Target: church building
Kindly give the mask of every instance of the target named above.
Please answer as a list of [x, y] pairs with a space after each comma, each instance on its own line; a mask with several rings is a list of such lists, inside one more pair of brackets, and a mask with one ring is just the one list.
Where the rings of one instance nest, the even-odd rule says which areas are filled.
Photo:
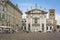
[[[49, 12], [47, 12], [43, 10], [35, 8], [36, 9], [32, 9], [26, 12], [26, 30], [32, 32], [40, 32], [38, 31], [44, 32], [48, 32], [48, 31], [52, 32], [53, 29], [56, 28], [56, 23], [55, 14], [55, 10], [53, 9], [49, 9]], [[48, 17], [47, 19], [47, 14], [49, 14]]]

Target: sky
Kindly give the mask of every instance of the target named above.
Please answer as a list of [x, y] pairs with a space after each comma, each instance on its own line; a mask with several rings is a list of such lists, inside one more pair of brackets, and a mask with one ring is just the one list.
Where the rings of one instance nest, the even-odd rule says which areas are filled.
[[57, 22], [57, 24], [59, 24], [60, 26], [60, 0], [10, 0], [12, 3], [16, 5], [17, 4], [18, 4], [18, 8], [23, 12], [23, 16], [25, 16], [25, 12], [28, 10], [26, 9], [31, 10], [32, 7], [32, 9], [35, 8], [35, 4], [37, 4], [38, 9], [40, 9], [44, 10], [49, 11], [49, 9], [55, 9], [55, 14]]

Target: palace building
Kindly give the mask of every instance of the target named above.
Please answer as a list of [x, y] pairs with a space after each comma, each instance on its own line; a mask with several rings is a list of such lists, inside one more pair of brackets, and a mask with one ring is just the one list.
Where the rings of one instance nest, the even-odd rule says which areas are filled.
[[[39, 32], [37, 31], [45, 32], [49, 32], [47, 31], [53, 32], [51, 31], [58, 26], [55, 25], [57, 25], [55, 17], [55, 10], [53, 9], [49, 9], [49, 12], [47, 12], [43, 10], [36, 8], [34, 9], [28, 10], [26, 13], [26, 28], [24, 28], [28, 31], [33, 32]], [[49, 14], [48, 17], [50, 18], [47, 18], [47, 14]]]
[[15, 30], [20, 30], [22, 26], [22, 12], [19, 10], [18, 5], [14, 5], [11, 1], [7, 0], [0, 0], [0, 27], [11, 27]]

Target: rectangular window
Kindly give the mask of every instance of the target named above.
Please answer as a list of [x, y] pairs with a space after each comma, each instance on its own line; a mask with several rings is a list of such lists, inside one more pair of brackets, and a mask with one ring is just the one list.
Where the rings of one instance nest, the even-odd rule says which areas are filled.
[[30, 24], [28, 24], [28, 29], [30, 32]]
[[42, 24], [42, 29], [44, 32], [44, 24]]
[[3, 6], [1, 4], [1, 10], [3, 10]]
[[6, 6], [4, 6], [3, 11], [6, 11]]
[[2, 14], [2, 19], [5, 19], [5, 14]]
[[1, 19], [1, 12], [0, 14], [0, 21]]
[[53, 27], [50, 27], [50, 31], [52, 28]]
[[37, 19], [39, 18], [35, 17], [34, 20], [35, 24], [36, 23], [39, 21]]
[[48, 27], [45, 29], [48, 30]]

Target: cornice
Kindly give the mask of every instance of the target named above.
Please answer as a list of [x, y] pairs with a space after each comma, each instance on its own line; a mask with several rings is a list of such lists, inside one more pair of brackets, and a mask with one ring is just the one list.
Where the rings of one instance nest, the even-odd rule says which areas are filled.
[[22, 12], [23, 11], [19, 10], [19, 8], [14, 5], [11, 1], [7, 1], [7, 3], [15, 9], [20, 13], [22, 14]]

